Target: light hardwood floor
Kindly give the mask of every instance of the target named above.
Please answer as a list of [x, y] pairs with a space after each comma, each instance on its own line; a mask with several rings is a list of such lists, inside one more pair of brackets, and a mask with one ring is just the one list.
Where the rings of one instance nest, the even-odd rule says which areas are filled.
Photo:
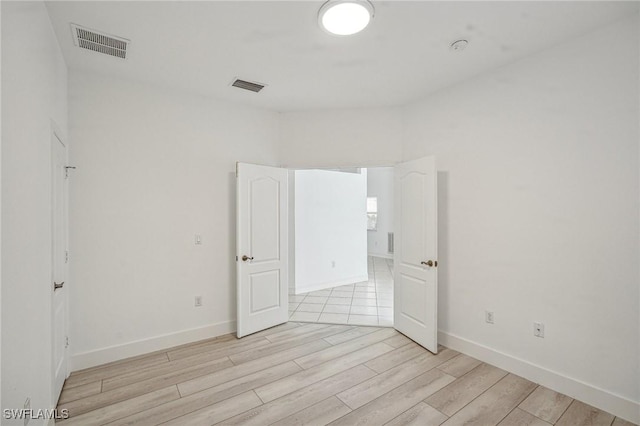
[[241, 339], [228, 335], [108, 364], [72, 373], [65, 383], [58, 408], [68, 410], [71, 418], [56, 423], [66, 426], [77, 425], [272, 425], [444, 425], [448, 426], [466, 424], [483, 425], [631, 425], [612, 415], [462, 354], [446, 348], [433, 355], [393, 329], [329, 324], [303, 324], [291, 322]]

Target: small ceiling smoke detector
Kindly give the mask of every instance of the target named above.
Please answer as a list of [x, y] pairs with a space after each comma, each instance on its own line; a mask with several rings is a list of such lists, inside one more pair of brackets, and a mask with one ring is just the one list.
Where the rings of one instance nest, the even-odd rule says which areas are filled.
[[453, 51], [462, 51], [466, 48], [468, 44], [468, 40], [462, 39], [460, 40], [455, 41], [450, 45], [450, 49]]
[[96, 31], [71, 23], [71, 27], [74, 43], [77, 47], [124, 59], [126, 59], [127, 53], [127, 49], [130, 43], [130, 40]]
[[267, 85], [255, 82], [251, 82], [246, 80], [237, 79], [237, 78], [232, 82], [231, 86], [250, 91], [258, 93], [259, 92]]
[[375, 14], [375, 10], [372, 3], [368, 0], [330, 0], [323, 4], [319, 11], [318, 20], [320, 27], [332, 34], [343, 36], [355, 34], [366, 28]]

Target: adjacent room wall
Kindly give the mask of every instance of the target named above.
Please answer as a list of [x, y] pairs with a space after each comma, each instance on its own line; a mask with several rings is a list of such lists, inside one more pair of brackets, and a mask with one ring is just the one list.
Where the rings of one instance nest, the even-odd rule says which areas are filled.
[[[106, 76], [72, 73], [70, 77], [70, 134], [75, 143], [71, 151], [71, 161], [77, 168], [71, 184], [70, 218], [72, 225], [70, 239], [73, 287], [71, 293], [71, 328], [75, 369], [192, 340], [235, 331], [235, 190], [235, 161], [276, 165], [278, 132], [277, 113], [230, 104], [144, 84], [119, 80]], [[195, 295], [203, 296], [203, 307], [194, 307]], [[194, 234], [202, 235], [202, 245], [194, 245]]]
[[378, 208], [377, 227], [376, 231], [371, 230], [367, 231], [367, 249], [369, 255], [388, 258], [393, 258], [393, 253], [389, 253], [388, 248], [388, 233], [393, 231], [393, 220], [394, 222], [393, 209], [394, 169], [391, 167], [377, 167], [367, 169], [367, 197], [377, 197]]
[[[638, 231], [639, 227], [638, 164], [639, 70], [638, 20], [636, 16], [442, 91], [405, 109], [403, 159], [435, 154], [439, 172], [439, 325], [446, 343], [512, 368], [559, 390], [638, 422], [640, 394]], [[533, 337], [533, 321], [545, 323], [545, 338]], [[485, 310], [495, 312], [495, 325], [484, 322]]]
[[295, 172], [295, 285], [297, 294], [333, 287], [340, 285], [368, 280], [367, 267], [366, 205], [367, 171], [363, 168], [360, 173], [355, 173], [320, 170], [300, 170]]
[[319, 168], [392, 166], [401, 159], [402, 122], [401, 108], [372, 108], [370, 109], [317, 111], [294, 112], [280, 114], [280, 131], [279, 158], [282, 165], [292, 168]]
[[[52, 119], [63, 134], [67, 134], [67, 70], [44, 4], [40, 2], [2, 2], [2, 178], [2, 382], [2, 398], [0, 405], [3, 409], [22, 409], [27, 397], [31, 397], [31, 408], [36, 409], [52, 409], [55, 403], [51, 390], [52, 377], [51, 340], [52, 249], [51, 206], [51, 147]], [[2, 425], [23, 425], [23, 419], [11, 421], [3, 418]], [[32, 419], [30, 425], [44, 424], [42, 419]]]

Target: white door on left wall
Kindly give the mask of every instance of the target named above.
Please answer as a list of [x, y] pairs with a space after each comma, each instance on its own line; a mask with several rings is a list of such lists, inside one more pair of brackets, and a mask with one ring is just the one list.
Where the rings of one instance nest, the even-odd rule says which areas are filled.
[[236, 173], [237, 179], [237, 235], [236, 242], [237, 284], [237, 336], [241, 337], [288, 321], [288, 170], [274, 167], [237, 163]]
[[68, 225], [67, 216], [67, 152], [66, 147], [57, 132], [53, 131], [52, 136], [52, 280], [50, 289], [52, 296], [52, 346], [53, 380], [52, 387], [53, 403], [57, 403], [62, 387], [67, 376], [67, 309], [68, 301], [67, 266], [68, 257], [67, 252], [67, 229]]

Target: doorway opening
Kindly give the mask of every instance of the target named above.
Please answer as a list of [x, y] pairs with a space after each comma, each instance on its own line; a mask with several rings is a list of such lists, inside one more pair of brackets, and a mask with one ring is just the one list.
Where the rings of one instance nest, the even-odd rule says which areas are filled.
[[293, 321], [393, 327], [394, 283], [393, 279], [394, 225], [393, 211], [394, 167], [375, 167], [328, 170], [291, 170], [289, 177], [290, 188], [289, 192], [290, 202], [290, 254], [289, 320]]
[[[297, 308], [289, 315], [289, 294], [296, 296], [311, 292], [332, 289], [328, 296], [305, 295], [300, 304], [307, 301], [306, 297], [326, 297], [326, 301], [316, 304], [323, 306], [317, 314], [319, 319], [333, 293], [336, 287], [354, 285], [347, 321], [349, 321], [358, 285], [369, 287], [369, 263], [365, 254], [356, 256], [350, 261], [328, 260], [332, 268], [358, 266], [351, 282], [309, 282], [304, 292], [300, 289], [298, 279], [301, 273], [308, 273], [317, 280], [319, 275], [313, 269], [314, 265], [327, 266], [327, 254], [345, 248], [339, 243], [332, 242], [328, 250], [320, 250], [310, 242], [314, 240], [300, 236], [305, 210], [296, 209], [296, 201], [307, 195], [323, 193], [312, 188], [305, 189], [297, 175], [304, 176], [302, 172], [275, 167], [237, 163], [236, 172], [236, 196], [237, 334], [239, 338], [288, 321], [297, 312]], [[424, 157], [396, 164], [393, 170], [394, 210], [393, 327], [433, 353], [437, 353], [437, 179], [434, 157]], [[362, 223], [353, 241], [367, 249], [367, 221], [365, 169], [358, 169], [351, 172], [354, 181], [359, 181], [359, 195], [354, 198], [345, 197], [338, 205], [355, 205], [355, 223]], [[332, 205], [331, 201], [315, 204], [305, 212], [314, 214], [307, 231], [317, 233], [326, 237], [345, 234], [350, 227], [342, 227], [344, 220], [333, 221], [333, 227], [321, 228], [319, 220], [334, 210], [325, 207]], [[306, 244], [316, 250], [317, 256], [301, 256], [299, 249]], [[332, 186], [339, 188], [350, 187], [346, 180]], [[344, 176], [350, 173], [328, 173], [321, 171], [327, 176]], [[310, 267], [300, 268], [299, 261], [306, 261]], [[373, 258], [372, 266], [375, 275], [376, 262]], [[361, 302], [366, 306], [373, 302]], [[289, 290], [293, 281], [293, 292]]]

